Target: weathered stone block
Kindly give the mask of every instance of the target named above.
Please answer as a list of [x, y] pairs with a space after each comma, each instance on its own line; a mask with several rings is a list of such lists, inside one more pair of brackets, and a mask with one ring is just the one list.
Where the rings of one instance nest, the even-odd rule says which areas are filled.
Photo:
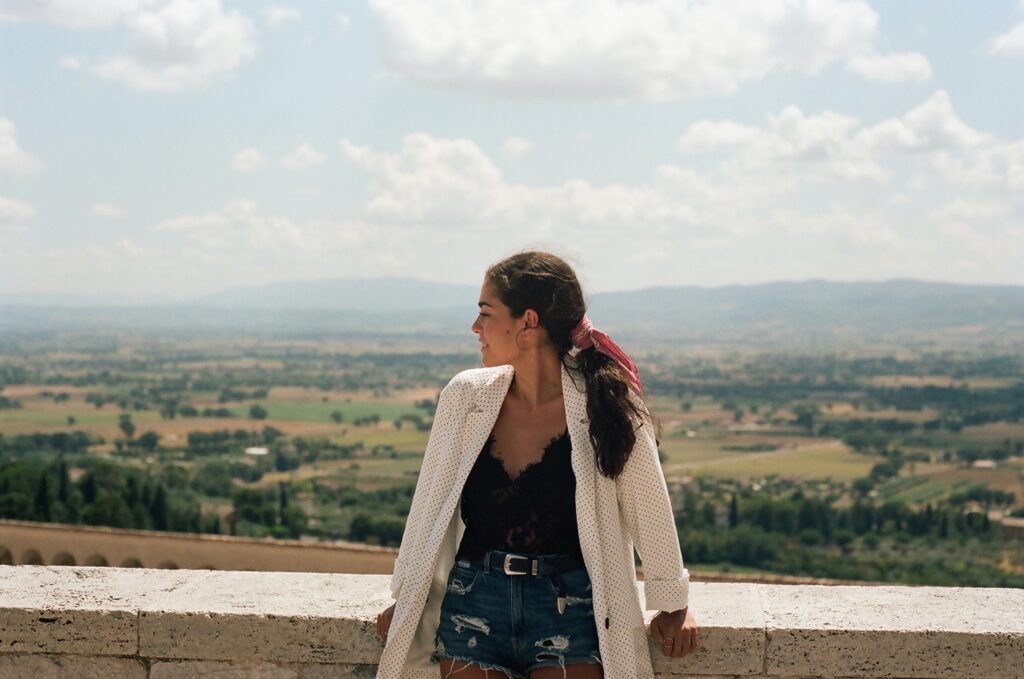
[[[299, 679], [374, 679], [377, 669], [377, 665], [350, 665], [328, 664], [299, 665]], [[430, 679], [437, 679], [436, 672], [431, 674]]]
[[129, 658], [96, 657], [69, 655], [14, 654], [12, 655], [0, 655], [0, 679], [94, 679], [146, 679], [146, 668], [140, 660]]
[[970, 678], [986, 679], [1024, 677], [1024, 591], [988, 588], [812, 586], [760, 585], [759, 590], [765, 613], [767, 642], [765, 667], [770, 675], [814, 675], [831, 677]]
[[210, 572], [198, 575], [166, 597], [148, 600], [140, 611], [140, 652], [146, 658], [264, 659], [284, 663], [322, 663], [369, 664], [378, 662], [383, 645], [374, 633], [376, 613], [390, 604], [386, 576], [362, 576], [342, 574], [242, 572]]
[[280, 666], [270, 663], [235, 661], [220, 661], [197, 660], [193, 661], [159, 661], [151, 664], [149, 679], [204, 679], [210, 677], [221, 679], [298, 679], [299, 675], [297, 668]]
[[140, 602], [155, 592], [161, 592], [189, 578], [188, 571], [133, 570], [80, 567], [0, 566], [0, 652], [77, 654], [82, 655], [136, 655], [138, 648], [137, 610]]

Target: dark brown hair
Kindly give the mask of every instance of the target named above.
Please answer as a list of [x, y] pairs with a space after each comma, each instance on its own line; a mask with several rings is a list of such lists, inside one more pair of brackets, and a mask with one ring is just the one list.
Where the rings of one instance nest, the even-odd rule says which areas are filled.
[[562, 258], [546, 252], [524, 251], [506, 258], [491, 266], [485, 274], [485, 280], [493, 285], [498, 296], [509, 309], [513, 318], [520, 318], [527, 309], [533, 309], [571, 376], [583, 375], [587, 396], [587, 412], [590, 423], [590, 438], [595, 450], [598, 468], [605, 477], [615, 478], [621, 473], [636, 441], [635, 426], [650, 416], [629, 393], [630, 388], [623, 374], [614, 360], [591, 347], [576, 353], [574, 367], [569, 356], [573, 347], [570, 332], [585, 315], [586, 307], [581, 286], [573, 270]]

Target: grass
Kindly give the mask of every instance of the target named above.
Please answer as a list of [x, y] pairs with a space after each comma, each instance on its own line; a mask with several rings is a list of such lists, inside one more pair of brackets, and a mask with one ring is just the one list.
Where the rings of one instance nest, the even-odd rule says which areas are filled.
[[[296, 422], [331, 422], [331, 412], [340, 411], [346, 424], [367, 416], [378, 415], [383, 422], [391, 421], [403, 415], [414, 414], [423, 417], [426, 413], [410, 404], [383, 403], [375, 401], [342, 403], [299, 401], [266, 401], [258, 401], [268, 412], [268, 419]], [[237, 417], [247, 417], [251, 404], [229, 408]]]
[[908, 477], [904, 480], [913, 482], [903, 484], [894, 490], [887, 488], [879, 494], [879, 498], [897, 502], [916, 503], [927, 503], [946, 497], [965, 486], [973, 485], [969, 482], [942, 480], [938, 479], [917, 477]]
[[711, 461], [695, 467], [692, 471], [695, 475], [747, 480], [754, 478], [761, 478], [774, 474], [784, 477], [799, 478], [806, 480], [831, 480], [837, 482], [846, 482], [867, 475], [873, 465], [882, 458], [862, 455], [852, 452], [838, 441], [764, 453], [748, 453], [741, 459], [733, 458], [718, 462]]

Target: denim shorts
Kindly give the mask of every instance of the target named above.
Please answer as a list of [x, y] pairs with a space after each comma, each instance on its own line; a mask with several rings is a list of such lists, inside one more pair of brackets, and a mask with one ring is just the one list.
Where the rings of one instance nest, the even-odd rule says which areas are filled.
[[[435, 640], [434, 660], [445, 658], [473, 664], [481, 668], [501, 671], [511, 677], [526, 677], [531, 671], [543, 667], [601, 663], [589, 575], [585, 568], [562, 572], [567, 595], [564, 613], [559, 614], [557, 606], [557, 587], [554, 576], [508, 575], [501, 569], [489, 568], [486, 557], [481, 564], [460, 560], [455, 563], [448, 577], [446, 594], [442, 602], [440, 622]], [[550, 559], [562, 555], [540, 555]]]

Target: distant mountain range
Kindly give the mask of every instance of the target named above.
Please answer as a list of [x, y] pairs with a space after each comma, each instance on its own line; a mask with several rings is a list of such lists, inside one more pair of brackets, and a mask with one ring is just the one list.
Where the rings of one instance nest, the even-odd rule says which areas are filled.
[[[590, 315], [597, 325], [634, 339], [707, 343], [823, 344], [885, 341], [936, 344], [1010, 344], [1024, 340], [1024, 286], [984, 286], [902, 280], [851, 283], [815, 280], [715, 287], [660, 287], [624, 292], [596, 293], [589, 298]], [[0, 335], [65, 330], [115, 330], [156, 331], [179, 335], [231, 332], [262, 335], [387, 334], [421, 334], [425, 337], [465, 337], [475, 314], [478, 286], [433, 283], [401, 278], [298, 281], [229, 289], [177, 303], [99, 304], [80, 299], [62, 306], [37, 297], [0, 296]]]

